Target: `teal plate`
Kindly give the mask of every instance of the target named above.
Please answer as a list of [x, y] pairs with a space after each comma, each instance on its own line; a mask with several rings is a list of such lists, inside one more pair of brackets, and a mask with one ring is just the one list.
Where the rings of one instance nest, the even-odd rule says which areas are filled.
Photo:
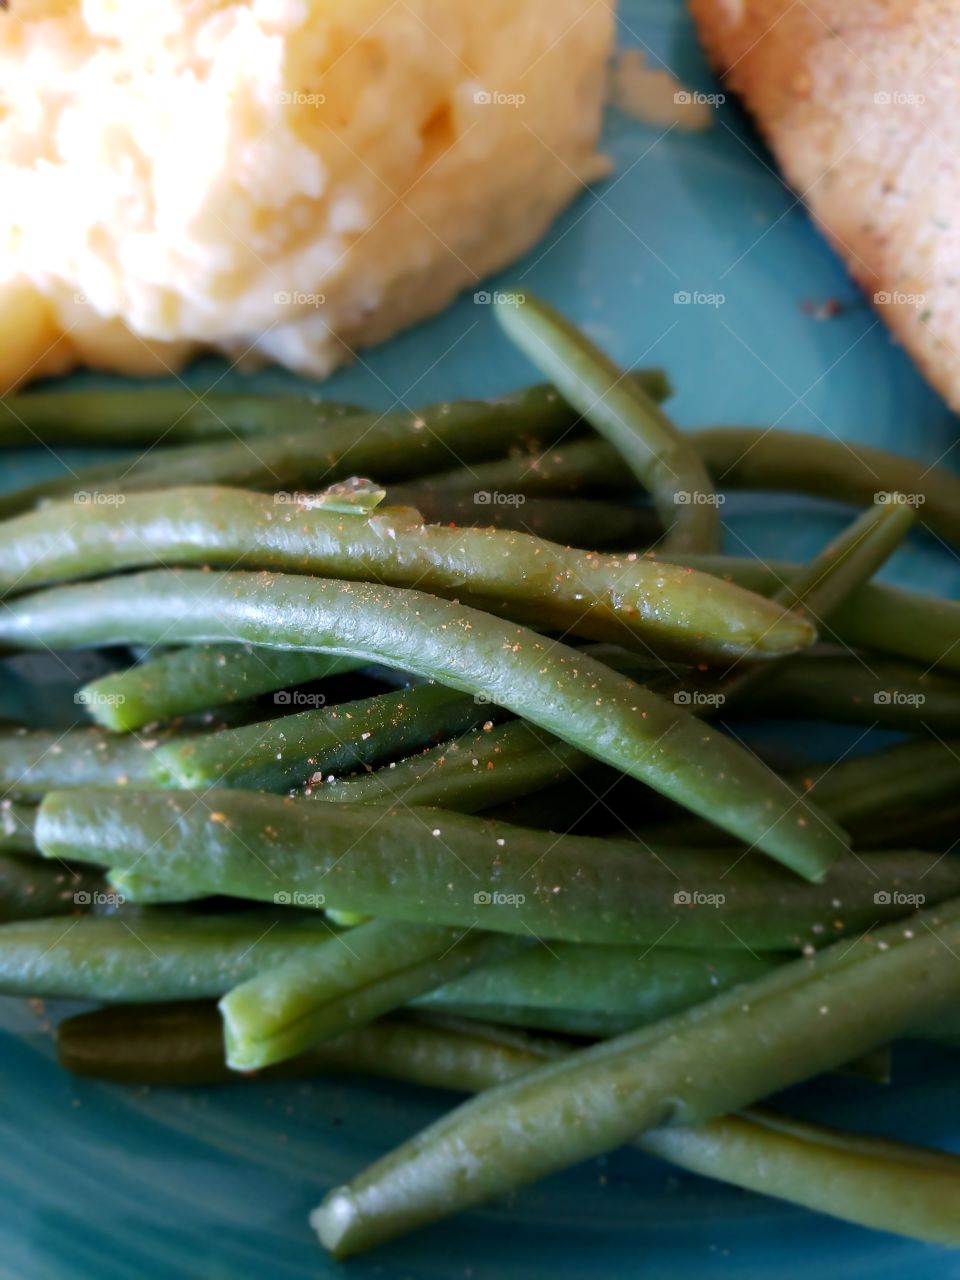
[[[611, 1280], [640, 1274], [647, 1280], [847, 1277], [960, 1278], [960, 1254], [861, 1230], [685, 1174], [633, 1152], [618, 1152], [340, 1268], [323, 1255], [307, 1228], [307, 1213], [324, 1192], [433, 1119], [450, 1100], [426, 1091], [378, 1083], [331, 1081], [187, 1091], [129, 1090], [69, 1078], [57, 1069], [46, 1015], [5, 1000], [0, 1005], [4, 1081], [0, 1097], [0, 1275], [15, 1280], [148, 1280], [201, 1276], [208, 1280], [334, 1276], [345, 1271], [368, 1280], [536, 1280]], [[958, 441], [957, 423], [897, 349], [787, 189], [735, 105], [725, 104], [707, 135], [656, 130], [611, 111], [604, 138], [617, 175], [581, 197], [526, 259], [485, 288], [520, 283], [558, 302], [624, 363], [663, 363], [678, 386], [672, 409], [682, 424], [774, 423], [881, 444], [929, 461], [948, 458]], [[328, 394], [380, 406], [500, 392], [528, 380], [530, 372], [500, 337], [486, 308], [468, 295], [438, 318], [367, 354], [327, 384]], [[793, 1090], [784, 1103], [800, 1114], [849, 1127], [960, 1148], [956, 1055], [909, 1046], [897, 1051], [895, 1089], [839, 1080]], [[731, 549], [798, 558], [813, 552], [845, 517], [840, 509], [782, 496], [731, 499], [723, 510]], [[673, 0], [621, 0], [620, 42], [662, 60], [689, 86], [715, 92], [681, 6]], [[888, 578], [954, 596], [960, 594], [956, 557], [930, 539], [917, 538], [891, 565]], [[59, 460], [27, 452], [4, 457], [7, 487], [57, 471]], [[0, 690], [0, 715], [42, 694], [8, 675]], [[811, 730], [803, 749], [828, 754], [844, 746], [847, 736]], [[212, 386], [225, 368], [208, 361], [189, 374], [194, 386]], [[724, 295], [719, 306], [675, 303], [682, 292]], [[268, 370], [255, 379], [263, 387], [291, 388], [289, 376]], [[815, 310], [828, 302], [837, 315], [820, 321]]]

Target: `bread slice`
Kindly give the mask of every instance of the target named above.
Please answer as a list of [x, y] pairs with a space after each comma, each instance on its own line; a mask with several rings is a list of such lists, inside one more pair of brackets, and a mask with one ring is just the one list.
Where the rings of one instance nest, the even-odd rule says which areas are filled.
[[960, 409], [960, 31], [960, 6], [948, 0], [692, 0], [690, 6], [712, 64], [753, 114], [788, 179], [884, 319], [927, 376], [955, 409]]

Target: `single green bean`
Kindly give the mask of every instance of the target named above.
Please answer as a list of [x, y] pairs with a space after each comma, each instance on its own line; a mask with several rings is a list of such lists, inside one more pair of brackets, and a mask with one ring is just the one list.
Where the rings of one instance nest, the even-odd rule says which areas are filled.
[[85, 916], [73, 921], [39, 919], [0, 926], [0, 994], [125, 1002], [145, 1002], [217, 997], [264, 970], [286, 962], [317, 963], [323, 948], [336, 934], [317, 912], [302, 916], [290, 911], [250, 911], [204, 915], [175, 911], [140, 912], [132, 921], [123, 916]]
[[429, 524], [450, 524], [467, 527], [491, 527], [522, 532], [565, 545], [591, 549], [648, 547], [658, 540], [663, 528], [650, 507], [558, 498], [527, 498], [523, 495], [484, 488], [475, 481], [473, 489], [467, 494], [447, 494], [440, 488], [421, 483], [404, 487], [391, 487], [386, 497], [390, 506], [415, 507]]
[[53, 788], [130, 784], [139, 787], [159, 785], [154, 779], [153, 754], [158, 741], [112, 735], [97, 728], [77, 728], [65, 730], [0, 730], [0, 787], [6, 797], [21, 800], [39, 800], [45, 792]]
[[125, 463], [94, 467], [0, 497], [0, 514], [9, 515], [30, 509], [43, 499], [85, 495], [84, 506], [103, 505], [103, 495], [127, 494], [137, 490], [193, 484], [214, 484], [300, 491], [305, 486], [325, 486], [354, 475], [374, 475], [381, 483], [405, 481], [456, 462], [465, 463], [486, 459], [524, 442], [558, 438], [571, 427], [572, 411], [552, 388], [540, 385], [492, 401], [466, 401], [429, 406], [416, 413], [366, 413], [330, 422], [318, 429], [313, 423], [255, 438], [176, 446]]
[[348, 935], [329, 944], [320, 955], [297, 957], [267, 969], [230, 991], [218, 1004], [224, 1023], [224, 1041], [228, 1065], [237, 1071], [256, 1070], [299, 1055], [327, 1039], [390, 1012], [433, 987], [526, 946], [527, 942], [475, 933], [468, 936], [457, 930], [373, 920], [348, 931]]
[[711, 731], [687, 713], [576, 651], [479, 612], [416, 591], [285, 575], [156, 571], [115, 580], [57, 588], [17, 599], [0, 609], [0, 642], [22, 647], [73, 648], [107, 643], [194, 642], [235, 640], [293, 648], [307, 648], [387, 663], [484, 698], [511, 711], [650, 786], [809, 877], [818, 878], [847, 846], [844, 834], [736, 741]]
[[960, 542], [960, 477], [934, 464], [923, 463], [882, 449], [803, 432], [751, 427], [720, 427], [696, 432], [692, 442], [711, 475], [721, 487], [803, 493], [857, 505], [871, 505], [876, 502], [907, 502], [916, 509], [919, 523], [946, 541]]
[[105, 893], [107, 887], [102, 875], [87, 868], [77, 869], [68, 866], [47, 865], [33, 857], [2, 853], [0, 857], [0, 922], [27, 920], [47, 916], [59, 916], [87, 909], [98, 895]]
[[621, 1030], [649, 1023], [698, 1004], [741, 982], [761, 976], [792, 956], [767, 953], [756, 955], [747, 950], [692, 951], [667, 947], [645, 948], [552, 943], [549, 950], [540, 947], [477, 969], [430, 991], [415, 1002], [419, 1006], [433, 1012], [456, 1012], [454, 1006], [470, 1006], [487, 1021], [501, 1021], [496, 1011], [513, 1005], [548, 1012], [567, 1012], [616, 1019]]
[[4, 397], [0, 404], [0, 445], [63, 444], [90, 446], [130, 446], [260, 435], [310, 425], [317, 427], [336, 419], [363, 412], [356, 406], [306, 397], [273, 394], [196, 392], [184, 386], [165, 386], [107, 390], [99, 389], [31, 391]]
[[549, 305], [525, 293], [520, 304], [498, 305], [494, 312], [506, 333], [596, 430], [613, 445], [642, 485], [650, 492], [666, 533], [664, 545], [685, 552], [709, 552], [719, 549], [720, 526], [716, 496], [711, 480], [695, 451], [658, 405], [581, 332]]
[[[862, 586], [838, 610], [831, 622], [825, 627], [821, 639], [835, 639], [852, 648], [875, 649], [926, 664], [960, 671], [960, 603], [871, 582]], [[740, 585], [768, 596], [782, 587], [800, 566], [794, 563], [719, 556], [683, 557], [684, 562], [704, 571], [726, 577]]]
[[[636, 1142], [641, 1149], [691, 1170], [855, 1222], [939, 1242], [954, 1243], [957, 1238], [954, 1208], [960, 1171], [956, 1158], [904, 1144], [856, 1137], [752, 1109], [741, 1117], [725, 1117], [700, 1127], [650, 1131]], [[491, 1088], [566, 1052], [563, 1044], [504, 1034], [500, 1029], [452, 1027], [396, 1018], [382, 1020], [329, 1040], [310, 1053], [262, 1073], [266, 1079], [292, 1075], [308, 1077], [335, 1071], [383, 1076], [432, 1087], [471, 1092]], [[105, 1009], [65, 1019], [58, 1027], [58, 1051], [62, 1064], [74, 1073], [127, 1083], [166, 1085], [245, 1081], [224, 1064], [219, 1020], [214, 1009], [197, 1003], [185, 1006]]]
[[636, 841], [553, 835], [442, 810], [338, 804], [319, 807], [314, 800], [240, 791], [144, 792], [94, 789], [48, 793], [38, 813], [35, 841], [45, 855], [109, 865], [113, 884], [135, 901], [138, 875], [196, 898], [218, 893], [272, 903], [278, 892], [324, 897], [324, 906], [416, 923], [482, 927], [491, 931], [611, 945], [663, 944], [699, 948], [751, 946], [754, 950], [783, 950], [818, 944], [904, 914], [919, 897], [931, 903], [960, 893], [960, 860], [913, 852], [891, 852], [838, 860], [819, 884], [801, 881], [781, 867], [741, 851], [657, 849]]
[[597, 492], [618, 494], [636, 491], [637, 482], [614, 447], [602, 439], [587, 437], [568, 439], [535, 452], [519, 453], [465, 467], [457, 467], [425, 477], [418, 482], [418, 489], [440, 494], [455, 495], [473, 494], [478, 490], [541, 498]]
[[468, 814], [522, 797], [561, 781], [593, 764], [590, 756], [525, 721], [512, 721], [498, 727], [489, 722], [481, 731], [467, 734], [367, 774], [317, 783], [310, 792], [315, 798], [326, 801], [385, 804], [395, 799], [398, 803], [440, 807]]
[[841, 723], [878, 725], [910, 732], [926, 731], [942, 734], [960, 733], [960, 681], [897, 660], [827, 655], [816, 655], [802, 665], [791, 660], [759, 694], [746, 696], [737, 708], [738, 713], [768, 716], [783, 715]]
[[[242, 644], [215, 646], [195, 645], [158, 656], [126, 670], [99, 678], [85, 686], [80, 696], [95, 720], [111, 730], [124, 731], [245, 700], [267, 693], [358, 669], [363, 660], [306, 651], [287, 651]], [[277, 699], [278, 705], [292, 705], [291, 700]]]
[[[322, 1241], [338, 1257], [346, 1256], [610, 1149], [651, 1129], [701, 1124], [754, 1103], [759, 1098], [820, 1073], [892, 1039], [918, 1020], [960, 1002], [960, 968], [953, 953], [960, 947], [960, 903], [955, 901], [848, 943], [839, 943], [811, 959], [801, 959], [653, 1026], [577, 1052], [468, 1101], [345, 1186], [333, 1190], [310, 1218]], [[955, 1212], [950, 1233], [958, 1238]]]
[[411, 509], [388, 509], [368, 517], [275, 501], [269, 496], [222, 488], [182, 488], [132, 496], [121, 508], [51, 506], [0, 524], [0, 591], [154, 564], [195, 564], [282, 571], [413, 587], [456, 598], [464, 594], [514, 601], [549, 614], [579, 634], [617, 641], [634, 635], [642, 643], [668, 655], [701, 658], [748, 654], [760, 658], [796, 651], [814, 640], [814, 627], [761, 597], [715, 578], [632, 555], [622, 557], [581, 552], [516, 532], [428, 525]]
[[302, 1078], [336, 1072], [387, 1077], [430, 1087], [481, 1090], [540, 1063], [545, 1053], [560, 1054], [567, 1046], [481, 1023], [452, 1027], [448, 1021], [407, 1015], [381, 1019], [333, 1037], [304, 1054], [255, 1073], [241, 1074], [226, 1066], [221, 1018], [215, 1004], [197, 1002], [106, 1007], [65, 1019], [57, 1027], [57, 1050], [61, 1064], [72, 1073], [125, 1083], [163, 1086], [242, 1083], [257, 1079]]
[[437, 684], [425, 684], [409, 689], [297, 713], [266, 722], [168, 742], [153, 753], [156, 776], [177, 786], [202, 789], [213, 785], [278, 792], [308, 785], [316, 776], [347, 771], [359, 765], [375, 763], [405, 750], [413, 750], [453, 733], [463, 732], [488, 718], [491, 709], [470, 696]]

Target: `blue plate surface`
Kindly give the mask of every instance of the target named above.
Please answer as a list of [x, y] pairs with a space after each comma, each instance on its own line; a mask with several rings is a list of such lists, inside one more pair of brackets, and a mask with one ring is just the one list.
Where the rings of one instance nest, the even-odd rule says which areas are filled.
[[[681, 424], [774, 423], [889, 446], [927, 461], [957, 459], [957, 423], [890, 339], [789, 191], [736, 107], [727, 103], [709, 134], [666, 133], [610, 111], [604, 139], [616, 176], [580, 198], [525, 260], [485, 288], [519, 283], [557, 302], [625, 364], [663, 364], [676, 382], [673, 410]], [[341, 1274], [320, 1251], [307, 1228], [306, 1214], [324, 1192], [434, 1118], [448, 1101], [437, 1094], [385, 1084], [323, 1081], [181, 1092], [123, 1089], [69, 1078], [56, 1067], [48, 1018], [17, 1001], [0, 1001], [0, 1042], [4, 1081], [0, 1096], [0, 1276], [13, 1280], [296, 1279]], [[844, 1225], [672, 1170], [636, 1153], [619, 1152], [350, 1264], [345, 1270], [371, 1280], [531, 1280], [543, 1276], [581, 1280], [781, 1277], [960, 1277], [960, 1255]], [[323, 389], [332, 395], [383, 407], [504, 391], [529, 380], [529, 370], [498, 333], [487, 309], [468, 295], [442, 315], [358, 360]], [[898, 1052], [896, 1089], [838, 1080], [792, 1091], [785, 1103], [799, 1113], [849, 1127], [960, 1148], [956, 1055], [908, 1046]], [[730, 499], [723, 511], [731, 550], [801, 558], [815, 551], [846, 517], [842, 510], [792, 497]], [[715, 92], [679, 0], [620, 0], [619, 43], [643, 48], [692, 87]], [[953, 596], [960, 594], [958, 560], [935, 540], [919, 538], [896, 557], [887, 578]], [[60, 459], [26, 452], [5, 458], [4, 485], [14, 486], [86, 457], [62, 450]], [[7, 671], [0, 685], [0, 714], [21, 714], [32, 692]], [[827, 753], [843, 749], [847, 736], [811, 732], [803, 749]], [[189, 374], [195, 385], [208, 386], [224, 377], [224, 367], [209, 361]], [[256, 378], [260, 386], [291, 388], [288, 375], [266, 370]], [[677, 302], [682, 293], [723, 295], [716, 305]], [[815, 316], [825, 303], [839, 303], [829, 320]], [[230, 372], [221, 387], [244, 381]]]

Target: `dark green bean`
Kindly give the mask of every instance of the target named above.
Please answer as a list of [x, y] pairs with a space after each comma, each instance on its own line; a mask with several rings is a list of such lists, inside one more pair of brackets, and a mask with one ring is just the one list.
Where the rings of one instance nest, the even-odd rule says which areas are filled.
[[288, 715], [279, 719], [167, 743], [154, 752], [155, 775], [178, 786], [192, 788], [220, 786], [277, 791], [306, 786], [317, 776], [347, 771], [363, 764], [371, 765], [405, 750], [414, 750], [453, 733], [465, 732], [488, 717], [491, 709], [472, 698], [441, 685], [423, 684], [414, 688]]
[[45, 916], [59, 916], [86, 909], [93, 904], [95, 896], [106, 893], [107, 887], [102, 875], [87, 868], [76, 869], [65, 865], [47, 865], [34, 857], [0, 853], [0, 922], [27, 920]]
[[369, 517], [286, 503], [264, 495], [219, 488], [183, 488], [132, 496], [121, 508], [52, 506], [0, 524], [0, 591], [153, 564], [195, 564], [283, 571], [412, 587], [458, 598], [463, 594], [515, 602], [549, 615], [579, 634], [618, 641], [633, 635], [643, 644], [670, 655], [704, 659], [748, 653], [759, 658], [795, 651], [812, 642], [815, 628], [783, 608], [721, 580], [640, 557], [589, 554], [508, 531], [425, 525], [415, 511], [391, 508]]
[[614, 447], [602, 439], [588, 437], [567, 439], [534, 452], [512, 454], [506, 457], [439, 472], [418, 481], [418, 489], [449, 495], [472, 494], [478, 490], [541, 498], [599, 492], [620, 494], [636, 491], [637, 482]]
[[464, 464], [493, 457], [525, 442], [554, 439], [568, 431], [573, 414], [552, 388], [539, 386], [491, 401], [467, 401], [429, 406], [416, 413], [367, 413], [328, 423], [319, 430], [312, 424], [253, 438], [176, 446], [129, 462], [99, 466], [0, 497], [0, 514], [9, 515], [28, 510], [43, 499], [85, 494], [85, 505], [96, 506], [108, 496], [141, 490], [192, 484], [214, 484], [297, 491], [306, 486], [324, 486], [355, 475], [373, 475], [380, 483], [406, 481], [457, 462]]
[[471, 733], [357, 778], [335, 779], [314, 785], [311, 794], [318, 799], [359, 804], [388, 802], [441, 807], [469, 814], [526, 795], [561, 781], [593, 764], [593, 758], [524, 721], [513, 721], [495, 728], [491, 723], [478, 733]]
[[803, 493], [858, 505], [870, 505], [877, 501], [907, 501], [916, 509], [919, 523], [944, 540], [960, 543], [960, 477], [934, 464], [921, 463], [883, 449], [802, 432], [750, 427], [719, 427], [694, 433], [693, 442], [711, 475], [721, 487]]
[[715, 489], [696, 452], [656, 403], [601, 351], [555, 309], [526, 293], [518, 304], [498, 304], [494, 312], [505, 332], [585, 419], [613, 445], [642, 485], [650, 492], [666, 532], [664, 545], [685, 552], [709, 552], [719, 549], [720, 526]]
[[878, 725], [910, 732], [926, 730], [942, 734], [960, 733], [960, 682], [907, 663], [883, 658], [818, 655], [801, 664], [790, 661], [761, 693], [746, 696], [737, 708], [738, 714], [783, 715], [841, 723]]
[[203, 916], [179, 911], [142, 912], [135, 917], [86, 915], [73, 921], [42, 919], [6, 924], [0, 928], [0, 994], [128, 1002], [145, 1002], [217, 997], [266, 969], [297, 960], [316, 962], [323, 948], [336, 934], [317, 912], [303, 916], [291, 911], [250, 911]]
[[847, 846], [843, 834], [756, 758], [728, 737], [713, 733], [681, 709], [573, 650], [492, 617], [416, 591], [290, 576], [157, 571], [116, 580], [58, 588], [19, 599], [0, 607], [0, 642], [23, 647], [80, 647], [105, 643], [200, 642], [236, 640], [282, 647], [308, 648], [387, 663], [490, 700], [642, 781], [807, 876], [818, 877]]
[[415, 507], [429, 524], [451, 524], [463, 527], [489, 527], [526, 533], [564, 545], [599, 550], [605, 548], [627, 548], [631, 550], [651, 546], [660, 536], [662, 529], [654, 512], [648, 507], [558, 498], [527, 498], [523, 495], [487, 489], [475, 482], [472, 490], [465, 494], [447, 494], [441, 489], [423, 484], [389, 488], [386, 501], [391, 506]]
[[[601, 1029], [605, 1018], [616, 1020], [619, 1031], [647, 1024], [700, 1003], [739, 983], [762, 976], [791, 956], [770, 953], [755, 955], [744, 948], [702, 952], [665, 947], [646, 948], [552, 943], [474, 970], [419, 997], [417, 1005], [433, 1012], [454, 1012], [467, 1005], [487, 1021], [516, 1021], [512, 1015], [502, 1020], [498, 1011], [513, 1005], [545, 1012], [593, 1015]], [[603, 1029], [579, 1034], [606, 1035]], [[525, 1025], [542, 1026], [539, 1021]]]
[[[124, 731], [245, 700], [267, 693], [358, 669], [363, 660], [307, 651], [287, 651], [240, 644], [216, 646], [195, 645], [150, 659], [124, 671], [99, 678], [85, 686], [80, 696], [95, 720], [109, 729]], [[278, 699], [278, 705], [293, 705], [292, 696], [289, 703]]]
[[259, 973], [231, 990], [218, 1004], [224, 1023], [224, 1041], [228, 1065], [237, 1071], [256, 1070], [296, 1056], [334, 1036], [394, 1010], [419, 995], [476, 967], [523, 949], [528, 942], [457, 930], [373, 920], [349, 930], [345, 936], [329, 943], [320, 954], [295, 956]]
[[289, 901], [294, 894], [323, 895], [325, 907], [417, 923], [483, 927], [492, 931], [609, 945], [659, 944], [699, 948], [751, 946], [754, 950], [781, 950], [819, 943], [904, 914], [918, 897], [932, 903], [960, 892], [960, 860], [905, 851], [838, 860], [819, 884], [800, 881], [783, 868], [740, 851], [656, 849], [635, 841], [553, 835], [441, 810], [336, 804], [317, 809], [316, 801], [240, 791], [180, 792], [89, 789], [48, 793], [37, 817], [36, 842], [45, 855], [106, 864], [118, 889], [136, 902], [138, 877], [196, 898], [216, 893], [259, 901]]
[[[956, 1239], [954, 1207], [958, 1174], [952, 1157], [903, 1144], [855, 1137], [752, 1110], [741, 1117], [726, 1117], [697, 1128], [650, 1131], [637, 1142], [642, 1149], [695, 1171], [855, 1222], [948, 1243]], [[499, 1028], [448, 1026], [398, 1019], [384, 1019], [328, 1041], [308, 1054], [258, 1074], [258, 1078], [319, 1075], [333, 1071], [384, 1076], [433, 1087], [469, 1092], [492, 1088], [564, 1052], [566, 1045], [506, 1034]], [[58, 1027], [58, 1051], [62, 1064], [73, 1072], [126, 1083], [171, 1084], [223, 1083], [250, 1079], [229, 1070], [224, 1063], [219, 1020], [214, 1009], [197, 1003], [184, 1006], [106, 1009], [65, 1019]]]
[[[341, 1258], [615, 1147], [651, 1129], [701, 1124], [754, 1103], [757, 1099], [836, 1066], [899, 1035], [912, 1024], [960, 1002], [960, 969], [954, 954], [960, 946], [960, 903], [955, 901], [849, 943], [843, 941], [812, 959], [801, 959], [648, 1028], [579, 1051], [465, 1103], [345, 1186], [333, 1190], [310, 1218], [324, 1245]], [[949, 1233], [959, 1239], [955, 1212]]]
[[130, 446], [260, 435], [310, 425], [315, 428], [342, 417], [362, 413], [358, 407], [311, 397], [250, 393], [196, 392], [184, 386], [165, 386], [107, 390], [99, 389], [30, 391], [4, 397], [0, 404], [0, 445], [63, 444], [90, 446]]

